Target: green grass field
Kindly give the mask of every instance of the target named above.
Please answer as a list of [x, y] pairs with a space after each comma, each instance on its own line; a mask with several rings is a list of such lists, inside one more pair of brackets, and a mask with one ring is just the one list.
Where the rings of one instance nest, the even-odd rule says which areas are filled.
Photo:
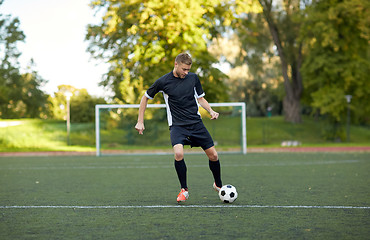
[[[0, 120], [0, 152], [8, 152], [13, 151], [17, 152], [28, 151], [95, 151], [95, 128], [94, 123], [71, 123], [70, 146], [67, 145], [67, 140], [66, 123], [63, 121], [32, 119]], [[370, 146], [370, 130], [369, 126], [359, 126], [355, 125], [351, 126], [350, 137], [350, 142], [338, 142], [323, 139], [323, 133], [327, 127], [325, 121], [316, 121], [304, 115], [304, 119], [302, 124], [293, 124], [285, 122], [283, 117], [261, 118], [247, 118], [247, 141], [248, 147], [275, 147], [280, 146], [281, 142], [287, 140], [297, 140], [301, 142], [303, 146]], [[129, 123], [124, 127], [122, 126], [101, 130], [101, 145], [109, 149], [141, 149], [144, 147], [150, 150], [154, 146], [164, 146], [167, 150], [170, 145], [168, 128], [166, 120], [161, 120], [159, 126], [159, 122], [146, 121], [146, 129], [144, 137], [137, 134], [133, 127], [135, 122]], [[223, 144], [229, 146], [238, 144], [240, 148], [240, 124], [238, 121], [234, 122], [225, 117], [221, 117], [216, 121], [211, 121], [203, 119], [214, 139], [219, 143], [218, 147]], [[130, 140], [139, 143], [134, 146], [126, 144], [129, 138]], [[227, 140], [228, 142], [222, 143]]]
[[370, 233], [370, 153], [249, 153], [245, 155], [221, 155], [222, 173], [224, 184], [231, 183], [237, 187], [239, 198], [232, 204], [223, 204], [212, 187], [212, 179], [207, 160], [204, 155], [187, 155], [185, 159], [188, 167], [189, 200], [179, 206], [176, 201], [179, 185], [174, 169], [172, 156], [127, 156], [95, 157], [91, 156], [79, 157], [0, 157], [0, 239], [257, 239], [369, 239]]

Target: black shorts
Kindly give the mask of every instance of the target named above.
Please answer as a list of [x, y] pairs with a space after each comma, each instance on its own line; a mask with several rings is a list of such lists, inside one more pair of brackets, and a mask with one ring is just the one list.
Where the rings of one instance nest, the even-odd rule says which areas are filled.
[[200, 147], [204, 150], [205, 150], [215, 145], [212, 138], [208, 131], [204, 125], [203, 122], [199, 121], [201, 122], [195, 124], [182, 126], [174, 125], [170, 127], [170, 135], [172, 146], [177, 145], [175, 144], [189, 145], [192, 147]]

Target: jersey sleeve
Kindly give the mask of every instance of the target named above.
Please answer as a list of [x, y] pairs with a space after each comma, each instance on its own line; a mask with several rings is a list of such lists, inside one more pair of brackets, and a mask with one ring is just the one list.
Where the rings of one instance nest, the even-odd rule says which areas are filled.
[[145, 96], [150, 99], [153, 99], [156, 94], [163, 89], [161, 87], [161, 83], [160, 79], [159, 79], [155, 81], [149, 88], [145, 93]]
[[200, 98], [205, 96], [205, 94], [203, 90], [202, 86], [199, 79], [197, 75], [195, 75], [196, 77], [195, 87], [194, 91], [195, 89], [195, 94], [196, 98]]

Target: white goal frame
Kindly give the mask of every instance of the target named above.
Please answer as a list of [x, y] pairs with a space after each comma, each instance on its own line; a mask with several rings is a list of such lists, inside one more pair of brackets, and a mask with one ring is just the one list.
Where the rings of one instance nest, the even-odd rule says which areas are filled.
[[[101, 155], [100, 150], [100, 109], [119, 108], [139, 108], [140, 104], [99, 104], [95, 105], [95, 122], [96, 144], [96, 156], [100, 156]], [[242, 153], [245, 154], [247, 153], [247, 144], [246, 121], [246, 104], [243, 102], [227, 102], [223, 103], [209, 103], [211, 107], [230, 107], [237, 106], [241, 107], [242, 113], [241, 111], [242, 131]], [[166, 104], [147, 104], [147, 108], [166, 108]]]

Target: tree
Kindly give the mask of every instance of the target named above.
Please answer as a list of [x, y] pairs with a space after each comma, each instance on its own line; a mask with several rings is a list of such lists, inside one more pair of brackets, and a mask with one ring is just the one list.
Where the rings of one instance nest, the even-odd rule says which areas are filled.
[[102, 98], [96, 97], [89, 95], [86, 89], [79, 89], [74, 92], [74, 94], [71, 99], [71, 122], [80, 122], [78, 123], [87, 122], [94, 122], [95, 120], [95, 105], [98, 104], [106, 104], [106, 101]]
[[316, 1], [307, 10], [307, 20], [304, 25], [301, 33], [310, 39], [305, 50], [307, 56], [303, 64], [302, 73], [305, 79], [305, 87], [308, 91], [304, 99], [316, 110], [323, 114], [329, 116], [333, 123], [337, 123], [342, 124], [346, 122], [347, 106], [345, 95], [352, 95], [351, 108], [353, 120], [359, 123], [370, 124], [370, 83], [369, 79], [370, 71], [370, 49], [369, 45], [370, 39], [370, 5], [369, 1], [363, 0], [333, 0], [331, 1]]
[[53, 104], [53, 115], [55, 119], [66, 119], [67, 112], [66, 99], [66, 93], [68, 92], [72, 94], [70, 101], [70, 112], [71, 122], [78, 123], [95, 122], [95, 104], [106, 104], [106, 101], [102, 98], [92, 96], [88, 93], [86, 89], [78, 89], [72, 86], [68, 85], [58, 85], [58, 91], [54, 93], [54, 97], [50, 99]]
[[86, 38], [90, 43], [88, 50], [96, 58], [107, 59], [111, 65], [110, 69], [101, 85], [112, 88], [116, 98], [125, 103], [136, 103], [140, 101], [139, 96], [143, 94], [144, 90], [163, 74], [172, 70], [174, 59], [180, 52], [188, 51], [192, 55], [194, 62], [191, 70], [199, 74], [209, 101], [222, 101], [227, 99], [226, 88], [224, 81], [227, 77], [213, 65], [217, 60], [207, 51], [207, 45], [211, 38], [218, 33], [218, 27], [222, 28], [232, 16], [223, 5], [228, 1], [212, 0], [195, 0], [191, 1], [175, 0], [152, 0], [140, 1], [136, 0], [120, 1], [107, 0], [105, 1], [93, 1], [92, 6], [99, 10], [106, 10], [101, 25], [89, 25]]
[[242, 101], [247, 103], [246, 111], [248, 116], [266, 116], [268, 111], [272, 110], [276, 114], [281, 114], [281, 101], [282, 97], [279, 96], [281, 78], [277, 69], [278, 61], [278, 57], [271, 53], [272, 45], [270, 39], [263, 34], [260, 26], [254, 22], [253, 14], [248, 14], [247, 18], [240, 19], [233, 30], [234, 34], [232, 35], [214, 40], [209, 49], [211, 53], [218, 57], [225, 64], [229, 64], [230, 68], [227, 72], [229, 86], [229, 92], [231, 101]]
[[[5, 16], [0, 13], [0, 57], [1, 61], [0, 66], [0, 118], [7, 118], [32, 117], [47, 117], [48, 113], [48, 104], [47, 99], [48, 97], [40, 88], [46, 81], [40, 77], [34, 69], [34, 64], [32, 60], [25, 73], [20, 72], [18, 59], [21, 54], [17, 48], [17, 43], [25, 40], [25, 35], [19, 28], [20, 21], [16, 18], [12, 19], [9, 15]], [[0, 0], [0, 5], [3, 3]]]
[[67, 92], [71, 93], [73, 98], [73, 96], [75, 91], [77, 91], [78, 90], [74, 87], [69, 85], [60, 85], [57, 87], [58, 91], [54, 93], [54, 97], [50, 97], [50, 101], [52, 104], [52, 114], [54, 119], [63, 120], [61, 119], [66, 120], [67, 111], [66, 94]]
[[45, 93], [40, 89], [47, 81], [40, 76], [35, 69], [35, 65], [32, 58], [27, 68], [25, 73], [21, 74], [23, 80], [21, 86], [18, 87], [19, 90], [21, 90], [21, 97], [22, 95], [21, 101], [25, 104], [26, 108], [26, 114], [22, 117], [37, 118], [46, 118], [50, 116], [50, 104], [48, 100], [48, 94]]
[[259, 0], [260, 3], [263, 9], [263, 14], [269, 28], [271, 36], [276, 47], [276, 50], [280, 58], [282, 75], [284, 80], [285, 94], [283, 105], [285, 120], [294, 123], [301, 123], [301, 111], [300, 102], [303, 91], [303, 84], [300, 69], [303, 61], [302, 48], [302, 43], [299, 35], [305, 6], [305, 1], [295, 0], [285, 0], [281, 2], [283, 4], [273, 4], [273, 0]]

